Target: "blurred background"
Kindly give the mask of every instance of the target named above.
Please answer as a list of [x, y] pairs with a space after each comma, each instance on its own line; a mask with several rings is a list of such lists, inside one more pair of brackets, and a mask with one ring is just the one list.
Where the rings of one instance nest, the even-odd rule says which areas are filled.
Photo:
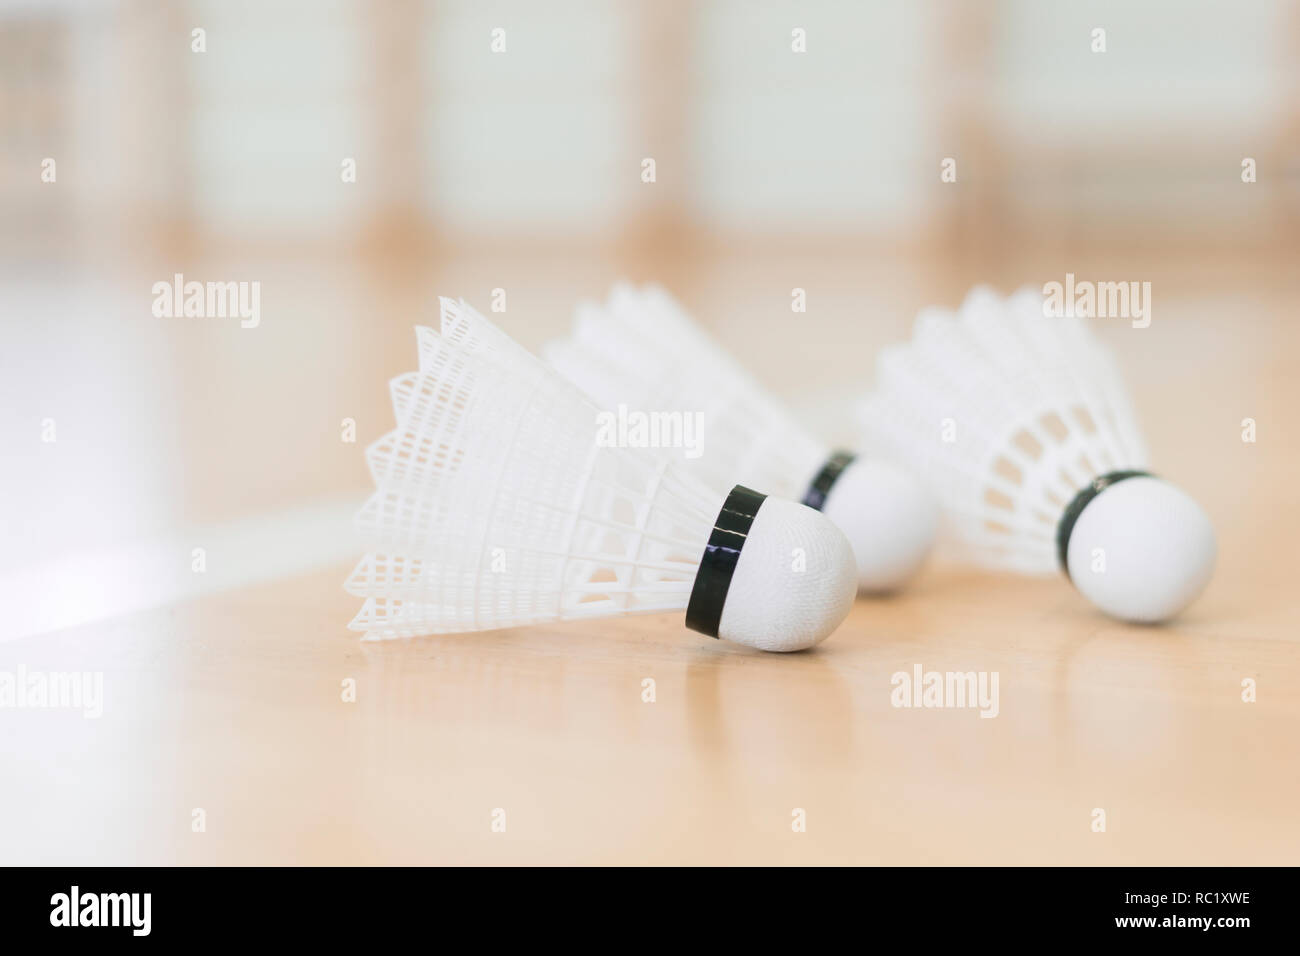
[[[851, 441], [844, 401], [869, 383], [873, 351], [905, 333], [920, 306], [956, 303], [978, 281], [1006, 290], [1065, 278], [1152, 282], [1152, 328], [1104, 327], [1130, 373], [1140, 408], [1161, 422], [1152, 450], [1196, 494], [1238, 468], [1233, 500], [1251, 497], [1250, 475], [1193, 439], [1214, 415], [1232, 449], [1243, 415], [1287, 417], [1276, 386], [1298, 372], [1293, 312], [1300, 281], [1300, 4], [1284, 0], [886, 1], [875, 2], [711, 0], [362, 2], [358, 0], [0, 0], [0, 518], [0, 637], [36, 632], [351, 558], [347, 519], [369, 484], [361, 449], [393, 425], [385, 381], [415, 364], [413, 325], [434, 321], [437, 295], [463, 296], [531, 347], [563, 328], [578, 298], [602, 296], [617, 277], [659, 281], [829, 438]], [[187, 281], [260, 282], [260, 322], [154, 316], [152, 285], [180, 273]], [[207, 571], [193, 574], [192, 551], [202, 547]], [[1242, 515], [1246, 535], [1271, 517]], [[796, 288], [806, 293], [807, 312], [791, 311]]]

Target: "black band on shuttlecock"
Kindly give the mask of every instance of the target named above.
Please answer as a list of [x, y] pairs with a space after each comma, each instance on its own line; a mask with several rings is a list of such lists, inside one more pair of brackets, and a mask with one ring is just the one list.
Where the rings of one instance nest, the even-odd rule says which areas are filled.
[[853, 453], [845, 451], [836, 451], [828, 459], [810, 486], [802, 499], [802, 503], [816, 510], [821, 511], [832, 488], [843, 472], [857, 458]]
[[1150, 473], [1140, 470], [1123, 470], [1107, 473], [1096, 478], [1077, 494], [1065, 510], [1058, 524], [1057, 535], [1058, 560], [1068, 580], [1070, 574], [1068, 563], [1068, 547], [1071, 534], [1078, 519], [1088, 504], [1108, 488], [1126, 479], [1137, 477], [1152, 477]]
[[716, 519], [697, 572], [687, 609], [685, 624], [690, 629], [717, 638], [720, 622], [733, 574], [755, 517], [766, 496], [737, 484], [728, 495]]

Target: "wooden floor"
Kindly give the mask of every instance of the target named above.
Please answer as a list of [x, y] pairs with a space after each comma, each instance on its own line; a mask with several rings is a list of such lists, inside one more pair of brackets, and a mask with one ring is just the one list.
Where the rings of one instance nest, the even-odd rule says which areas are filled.
[[[1279, 864], [1300, 862], [1300, 600], [1297, 585], [1300, 345], [1291, 296], [1190, 296], [1181, 310], [1168, 298], [1146, 336], [1134, 335], [1123, 352], [1160, 470], [1202, 499], [1220, 531], [1220, 568], [1206, 596], [1169, 627], [1124, 626], [1098, 615], [1062, 580], [1025, 580], [934, 564], [901, 596], [859, 601], [840, 631], [810, 654], [770, 655], [694, 636], [674, 617], [651, 617], [379, 644], [360, 643], [344, 626], [358, 604], [340, 589], [348, 565], [209, 595], [74, 628], [0, 642], [0, 670], [103, 671], [105, 700], [99, 720], [68, 711], [0, 710], [0, 863], [398, 863]], [[997, 672], [1000, 712], [894, 708], [890, 675], [923, 670]], [[1242, 418], [1258, 419], [1258, 442], [1241, 442]], [[747, 355], [771, 381], [776, 359]], [[687, 295], [708, 303], [722, 294], [700, 286]], [[1242, 701], [1245, 679], [1256, 684], [1257, 701]], [[356, 702], [342, 700], [347, 680], [355, 681]], [[1095, 810], [1105, 811], [1105, 832], [1094, 832]], [[802, 809], [807, 831], [791, 828]]]
[[[1176, 628], [1129, 627], [1102, 620], [1060, 581], [1027, 582], [934, 570], [901, 599], [859, 602], [839, 633], [813, 653], [779, 657], [697, 637], [666, 617], [365, 645], [340, 628], [355, 603], [339, 589], [342, 569], [140, 614], [100, 626], [0, 645], [0, 662], [50, 670], [103, 670], [106, 714], [96, 721], [71, 713], [16, 711], [5, 715], [3, 856], [7, 863], [201, 863], [1294, 863], [1299, 857], [1300, 658], [1294, 600], [1256, 588], [1219, 588]], [[925, 670], [997, 671], [1000, 713], [892, 708], [891, 674]], [[1258, 703], [1241, 702], [1243, 677], [1258, 681]], [[206, 833], [191, 832], [193, 808], [206, 811]], [[343, 680], [356, 680], [356, 703], [341, 702]], [[806, 811], [807, 832], [791, 831], [794, 809]], [[1106, 813], [1106, 833], [1091, 832], [1095, 807]], [[491, 830], [496, 809], [505, 810], [505, 833]], [[655, 702], [643, 702], [644, 679], [655, 681]]]

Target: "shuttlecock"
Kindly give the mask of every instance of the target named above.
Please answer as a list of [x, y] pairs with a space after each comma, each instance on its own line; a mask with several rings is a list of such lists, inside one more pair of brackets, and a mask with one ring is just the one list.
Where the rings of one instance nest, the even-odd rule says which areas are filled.
[[704, 333], [666, 292], [652, 285], [639, 290], [623, 283], [614, 288], [606, 305], [583, 304], [578, 309], [570, 336], [545, 345], [542, 356], [611, 413], [644, 415], [700, 415], [699, 446], [678, 452], [682, 465], [716, 491], [742, 481], [815, 507], [845, 532], [852, 546], [862, 590], [885, 591], [897, 588], [919, 568], [934, 542], [938, 509], [921, 484], [892, 463], [832, 451], [814, 437], [736, 361]]
[[351, 626], [375, 639], [482, 630], [566, 620], [685, 610], [688, 628], [765, 650], [790, 651], [811, 647], [827, 637], [849, 612], [855, 588], [852, 552], [842, 533], [814, 509], [735, 486], [718, 493], [685, 472], [665, 454], [652, 449], [607, 446], [597, 440], [599, 411], [590, 399], [465, 304], [443, 299], [441, 332], [418, 328], [419, 369], [390, 383], [398, 427], [366, 450], [377, 489], [356, 520], [374, 545], [346, 582], [347, 591], [367, 600]]
[[1123, 619], [1150, 623], [1171, 617], [1190, 604], [1209, 582], [1216, 555], [1215, 533], [1203, 509], [1181, 489], [1146, 472], [1147, 454], [1128, 395], [1112, 356], [1076, 317], [1045, 317], [1041, 297], [1027, 289], [1005, 300], [986, 288], [971, 291], [958, 314], [931, 308], [918, 315], [911, 342], [886, 349], [879, 358], [876, 388], [859, 409], [869, 442], [909, 465], [932, 488], [946, 515], [952, 540], [977, 564], [1027, 573], [1049, 573], [1059, 566], [1085, 596], [1107, 613]]

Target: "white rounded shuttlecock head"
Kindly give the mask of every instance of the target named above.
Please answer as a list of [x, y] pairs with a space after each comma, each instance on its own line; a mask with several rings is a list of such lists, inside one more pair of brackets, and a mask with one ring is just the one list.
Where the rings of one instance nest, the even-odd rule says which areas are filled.
[[1006, 299], [983, 287], [972, 290], [958, 312], [927, 308], [917, 317], [911, 342], [883, 350], [878, 361], [876, 388], [859, 409], [868, 448], [904, 465], [927, 485], [941, 506], [945, 541], [963, 556], [983, 566], [1033, 574], [1064, 570], [1082, 593], [1104, 611], [1122, 619], [1147, 622], [1171, 618], [1194, 600], [1209, 581], [1216, 550], [1209, 520], [1197, 504], [1168, 482], [1119, 474], [1146, 471], [1147, 454], [1130, 399], [1113, 358], [1078, 317], [1047, 314], [1042, 296], [1028, 289]]
[[937, 533], [939, 513], [933, 497], [916, 478], [890, 462], [858, 458], [850, 463], [828, 491], [821, 511], [844, 532], [852, 546], [858, 573], [858, 588], [870, 592], [890, 592], [902, 587], [919, 569], [929, 555]]
[[615, 286], [605, 305], [584, 304], [578, 308], [571, 334], [544, 347], [543, 357], [611, 414], [671, 417], [700, 424], [691, 434], [696, 443], [672, 449], [680, 465], [720, 493], [740, 482], [821, 510], [848, 536], [859, 571], [859, 588], [868, 591], [895, 591], [919, 568], [934, 541], [937, 509], [923, 485], [889, 463], [864, 461], [832, 450], [814, 437], [730, 355], [711, 339], [667, 293], [654, 285], [639, 289], [624, 283]]
[[720, 638], [769, 651], [795, 651], [809, 648], [820, 642], [846, 617], [852, 605], [856, 588], [853, 554], [846, 536], [822, 514], [795, 502], [771, 497], [763, 499], [748, 533], [749, 540], [737, 558], [717, 632]]
[[736, 487], [719, 493], [683, 471], [663, 451], [601, 441], [600, 411], [588, 398], [464, 303], [443, 300], [442, 330], [418, 329], [419, 369], [390, 383], [398, 427], [366, 450], [377, 489], [357, 518], [374, 546], [349, 577], [346, 589], [367, 600], [351, 626], [376, 639], [503, 628], [556, 621], [685, 610], [689, 627], [765, 650], [801, 650], [824, 640], [848, 613], [854, 590], [853, 554], [841, 532], [815, 510]]
[[1139, 622], [1157, 622], [1172, 617], [1193, 601], [1210, 581], [1218, 547], [1210, 520], [1198, 503], [1178, 487], [1166, 481], [1138, 472], [1098, 479], [1078, 497], [1063, 520], [1059, 535], [1063, 547], [1062, 563], [1075, 586], [1098, 607], [1117, 618]]

